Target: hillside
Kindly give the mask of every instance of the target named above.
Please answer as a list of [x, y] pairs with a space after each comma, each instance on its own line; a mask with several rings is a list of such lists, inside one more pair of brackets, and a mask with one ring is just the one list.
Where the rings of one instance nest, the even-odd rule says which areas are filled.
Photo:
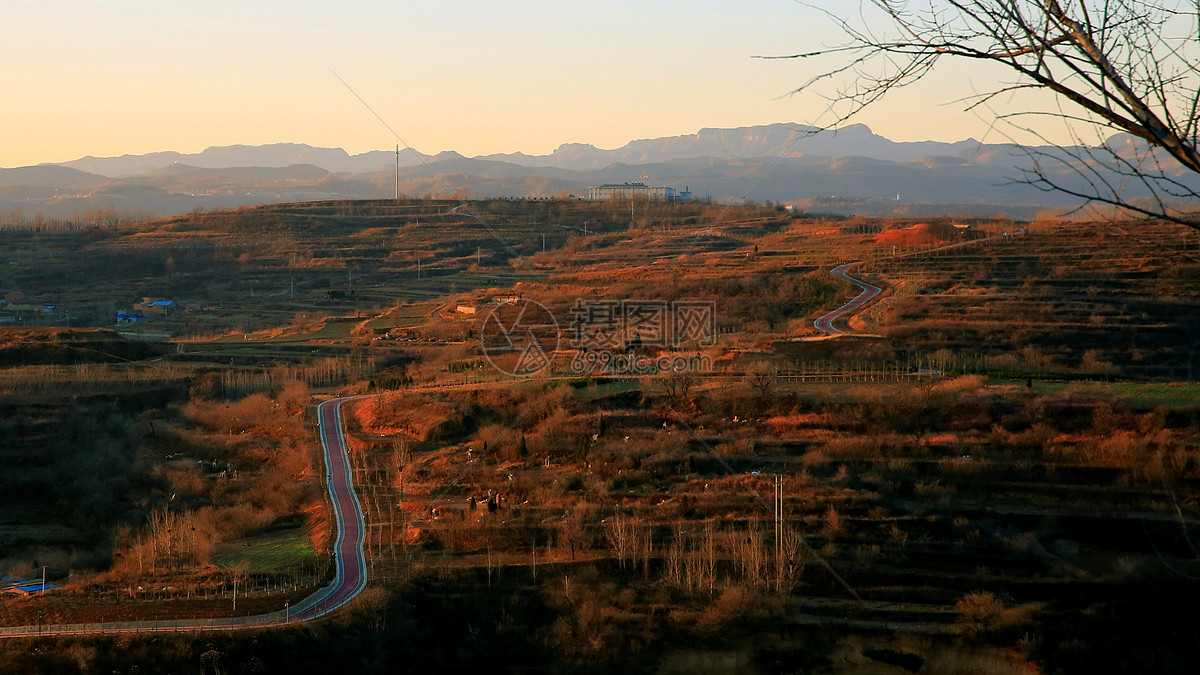
[[[622, 203], [551, 200], [381, 200], [301, 201], [97, 228], [0, 230], [0, 317], [23, 325], [1, 328], [0, 400], [3, 570], [30, 579], [44, 566], [58, 590], [39, 597], [0, 596], [0, 626], [167, 617], [213, 618], [280, 610], [329, 580], [331, 531], [314, 451], [313, 404], [338, 395], [362, 396], [343, 409], [354, 479], [365, 513], [371, 585], [351, 607], [321, 622], [236, 633], [95, 636], [0, 642], [0, 673], [211, 670], [325, 672], [350, 658], [438, 673], [494, 668], [538, 672], [677, 672], [704, 663], [735, 663], [746, 672], [1139, 672], [1194, 673], [1197, 588], [1180, 580], [1200, 574], [1200, 560], [1185, 534], [1200, 524], [1199, 265], [1175, 226], [1043, 221], [1025, 228], [1005, 219], [807, 218], [776, 207], [647, 202]], [[822, 336], [813, 321], [858, 293], [829, 272], [850, 260], [850, 274], [884, 290], [861, 313], [835, 321], [841, 337]], [[513, 341], [534, 340], [547, 356], [538, 372], [510, 374]], [[154, 296], [171, 304], [146, 320], [113, 326], [113, 308], [151, 307]], [[511, 323], [538, 309], [536, 322]]]

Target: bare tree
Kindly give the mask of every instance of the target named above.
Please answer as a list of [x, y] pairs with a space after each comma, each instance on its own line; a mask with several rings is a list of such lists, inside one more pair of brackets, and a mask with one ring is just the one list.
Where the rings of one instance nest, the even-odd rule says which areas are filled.
[[605, 531], [606, 537], [616, 556], [622, 569], [625, 567], [626, 562], [630, 557], [630, 551], [635, 542], [631, 541], [633, 532], [628, 518], [617, 511], [605, 524]]
[[[1200, 107], [1200, 3], [1187, 0], [863, 0], [856, 19], [845, 19], [817, 6], [848, 36], [845, 44], [810, 52], [770, 58], [838, 57], [839, 65], [819, 73], [795, 91], [807, 91], [832, 82], [837, 88], [831, 95], [838, 124], [894, 90], [922, 79], [943, 59], [974, 62], [991, 67], [1006, 77], [991, 90], [966, 98], [968, 109], [983, 108], [1043, 145], [1023, 147], [1030, 160], [1021, 178], [1041, 190], [1070, 194], [1088, 204], [1108, 205], [1132, 214], [1165, 219], [1200, 230], [1200, 153], [1197, 148]], [[1050, 92], [1055, 103], [1044, 110], [993, 110], [1016, 92]], [[1047, 117], [1067, 122], [1072, 144], [1049, 143], [1036, 120]], [[1095, 140], [1083, 141], [1084, 131], [1096, 132]]]
[[770, 399], [772, 394], [772, 389], [776, 381], [778, 373], [778, 368], [765, 361], [756, 361], [746, 368], [746, 373], [749, 384], [758, 391], [762, 400], [766, 401]]
[[655, 387], [660, 393], [672, 403], [680, 403], [688, 399], [693, 388], [699, 380], [692, 372], [673, 372], [665, 374], [661, 374], [653, 379]]

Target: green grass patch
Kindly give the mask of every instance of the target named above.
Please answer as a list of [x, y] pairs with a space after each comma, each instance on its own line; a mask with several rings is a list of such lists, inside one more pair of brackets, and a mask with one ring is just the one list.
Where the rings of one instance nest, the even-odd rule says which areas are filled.
[[[1112, 383], [1094, 382], [1078, 382], [1033, 381], [1032, 392], [1038, 394], [1055, 394], [1060, 393], [1121, 399], [1133, 408], [1150, 408], [1162, 406], [1168, 408], [1185, 408], [1200, 407], [1200, 383], [1145, 383], [1123, 382]], [[1023, 388], [1025, 383], [1014, 381], [1007, 384], [1019, 384]], [[992, 381], [991, 384], [1001, 384], [1001, 381]]]
[[1113, 396], [1123, 399], [1132, 407], [1140, 408], [1147, 407], [1187, 408], [1200, 407], [1200, 384], [1176, 383], [1115, 383], [1095, 385], [1075, 385], [1087, 391], [1090, 387], [1097, 386], [1099, 391], [1109, 391]]
[[353, 330], [361, 320], [357, 318], [327, 318], [319, 329], [313, 332], [298, 334], [284, 334], [265, 340], [265, 342], [280, 343], [303, 343], [318, 340], [331, 340], [335, 341], [351, 339]]
[[428, 314], [436, 308], [437, 303], [417, 303], [400, 306], [366, 323], [367, 327], [373, 330], [384, 330], [396, 327], [411, 327], [423, 324]]
[[576, 399], [587, 401], [598, 401], [608, 397], [640, 390], [642, 385], [636, 381], [617, 380], [604, 382], [589, 382], [573, 389], [572, 394]]
[[218, 545], [211, 558], [213, 564], [226, 569], [243, 568], [250, 572], [269, 572], [283, 570], [316, 560], [316, 551], [307, 535], [300, 529], [279, 531]]

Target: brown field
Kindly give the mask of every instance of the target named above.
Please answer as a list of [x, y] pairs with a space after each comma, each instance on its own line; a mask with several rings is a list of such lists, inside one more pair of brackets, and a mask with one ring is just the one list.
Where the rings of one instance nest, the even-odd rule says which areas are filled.
[[[719, 223], [717, 205], [647, 203], [630, 222], [628, 204], [498, 200], [471, 203], [508, 245], [445, 202], [336, 202], [269, 206], [83, 232], [0, 232], [4, 287], [79, 310], [27, 316], [0, 338], [0, 457], [6, 460], [0, 527], [4, 572], [29, 576], [46, 564], [63, 590], [42, 598], [0, 598], [0, 621], [59, 620], [228, 615], [232, 581], [251, 591], [244, 610], [274, 609], [327, 579], [329, 529], [312, 426], [312, 402], [331, 393], [371, 393], [345, 414], [356, 485], [368, 518], [372, 586], [352, 609], [313, 628], [173, 639], [167, 649], [140, 638], [63, 639], [54, 648], [78, 668], [193, 668], [214, 648], [230, 672], [268, 671], [300, 657], [314, 673], [350, 653], [381, 670], [402, 663], [433, 671], [476, 669], [774, 672], [1191, 672], [1200, 659], [1192, 634], [1200, 556], [1191, 534], [1200, 522], [1200, 390], [1194, 371], [1200, 340], [1200, 264], [1170, 225], [938, 220], [805, 219], [767, 206], [736, 207]], [[691, 374], [571, 374], [569, 346], [540, 375], [516, 380], [491, 368], [478, 337], [496, 300], [513, 294], [540, 302], [565, 324], [576, 300], [708, 301], [716, 310], [717, 344], [677, 350], [629, 347], [644, 357], [702, 352], [713, 368]], [[827, 274], [846, 261], [885, 293], [848, 325], [858, 335], [814, 342], [812, 320], [855, 294]], [[182, 307], [147, 323], [113, 328], [108, 313], [144, 297], [175, 299]], [[59, 666], [20, 643], [2, 643], [0, 672]], [[60, 281], [69, 269], [93, 279], [87, 291]]]

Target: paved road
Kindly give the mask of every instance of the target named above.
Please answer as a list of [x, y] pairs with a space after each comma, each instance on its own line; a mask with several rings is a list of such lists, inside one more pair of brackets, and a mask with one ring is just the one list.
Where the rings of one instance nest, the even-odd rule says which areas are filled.
[[354, 399], [344, 398], [323, 402], [318, 409], [319, 425], [327, 470], [327, 486], [333, 507], [338, 530], [334, 551], [336, 566], [336, 576], [333, 584], [298, 604], [293, 616], [305, 620], [316, 618], [342, 606], [361, 592], [367, 583], [367, 567], [363, 546], [365, 534], [365, 525], [360, 503], [353, 486], [352, 471], [343, 433], [341, 410], [343, 403]]
[[232, 629], [278, 625], [315, 619], [342, 607], [366, 587], [367, 569], [363, 546], [365, 527], [362, 510], [352, 482], [352, 472], [344, 438], [341, 411], [342, 405], [356, 397], [325, 401], [318, 407], [319, 429], [327, 470], [326, 482], [334, 513], [337, 535], [334, 551], [336, 574], [333, 582], [288, 609], [260, 615], [202, 620], [174, 620], [80, 624], [58, 624], [34, 626], [0, 627], [0, 637], [20, 637], [142, 632], [165, 632]]
[[853, 262], [840, 265], [831, 270], [831, 276], [850, 282], [862, 291], [854, 298], [843, 305], [823, 315], [814, 321], [814, 327], [826, 335], [830, 336], [846, 334], [841, 330], [835, 327], [832, 323], [844, 315], [859, 309], [881, 292], [881, 288], [869, 283], [850, 277], [845, 273], [848, 268], [858, 263]]
[[[831, 269], [832, 276], [849, 282], [861, 289], [860, 294], [842, 306], [814, 320], [814, 327], [828, 337], [848, 334], [834, 326], [833, 322], [844, 315], [857, 311], [881, 292], [881, 288], [849, 276], [844, 272], [860, 262], [850, 262]], [[892, 259], [899, 259], [929, 255], [971, 246], [980, 245], [999, 237], [990, 236], [913, 251], [892, 257]]]

